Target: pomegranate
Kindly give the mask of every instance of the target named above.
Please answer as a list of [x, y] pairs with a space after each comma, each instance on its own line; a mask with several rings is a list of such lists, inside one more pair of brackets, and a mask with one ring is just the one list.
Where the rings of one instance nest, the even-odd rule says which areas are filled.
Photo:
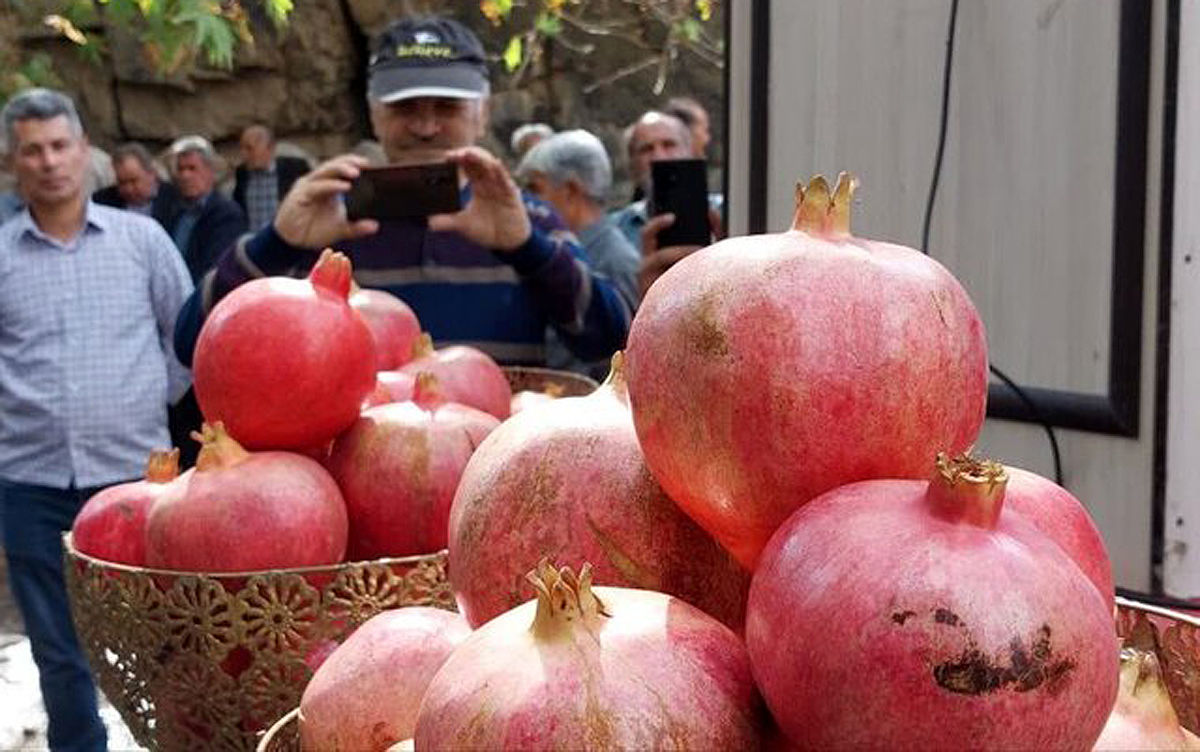
[[318, 669], [305, 689], [300, 704], [299, 726], [302, 750], [386, 750], [390, 745], [412, 737], [421, 700], [430, 681], [455, 648], [469, 636], [471, 629], [460, 615], [435, 608], [414, 606], [385, 611], [375, 616], [358, 628]]
[[302, 449], [324, 445], [352, 423], [375, 383], [375, 354], [371, 334], [362, 318], [347, 303], [351, 271], [350, 262], [344, 255], [327, 250], [320, 258], [306, 281], [276, 277], [254, 280], [234, 290], [214, 307], [199, 334], [194, 359], [195, 393], [207, 422], [223, 421], [234, 438], [249, 449]]
[[507, 378], [498, 364], [487, 354], [473, 347], [458, 345], [434, 351], [430, 335], [422, 334], [413, 351], [413, 359], [399, 370], [415, 375], [420, 372], [429, 372], [435, 374], [447, 399], [485, 411], [502, 420], [509, 416], [512, 391]]
[[499, 423], [493, 416], [465, 405], [447, 402], [439, 391], [437, 377], [421, 372], [412, 401], [387, 404], [368, 409], [335, 443], [326, 465], [344, 494], [349, 516], [348, 556], [353, 560], [432, 553], [446, 547], [450, 509], [462, 472], [475, 449]]
[[627, 346], [629, 391], [637, 432], [651, 470], [671, 498], [750, 569], [773, 531], [798, 507], [819, 494], [849, 482], [875, 478], [923, 478], [939, 450], [964, 451], [975, 441], [984, 417], [987, 377], [985, 336], [979, 316], [959, 283], [937, 262], [912, 248], [850, 236], [848, 215], [854, 181], [843, 175], [832, 201], [823, 177], [797, 190], [798, 204], [793, 228], [786, 233], [727, 239], [689, 256], [670, 269], [650, 288], [632, 323]]
[[1159, 663], [1154, 653], [1125, 647], [1121, 652], [1120, 687], [1115, 706], [1094, 747], [1095, 750], [1125, 751], [1130, 750], [1200, 750], [1200, 740], [1181, 726], [1164, 683]]
[[411, 400], [415, 389], [416, 379], [416, 374], [405, 371], [382, 371], [377, 374], [377, 389], [381, 387], [389, 396], [389, 402], [405, 402]]
[[1117, 693], [1118, 649], [1110, 605], [1057, 545], [1004, 503], [1007, 477], [1002, 465], [960, 457], [949, 461], [942, 455], [932, 481], [879, 480], [847, 485], [817, 498], [789, 517], [764, 550], [752, 583], [746, 621], [746, 639], [756, 679], [778, 724], [793, 743], [804, 749], [942, 749], [966, 745], [981, 749], [1088, 749], [1100, 733]]
[[1023, 517], [1060, 546], [1094, 584], [1108, 603], [1113, 603], [1115, 594], [1110, 561], [1102, 538], [1084, 505], [1069, 492], [1053, 482], [1034, 473], [1014, 467], [1006, 467], [1008, 478], [1005, 496], [1006, 507], [1020, 513]]
[[382, 290], [370, 289], [355, 289], [349, 298], [350, 306], [361, 314], [371, 332], [375, 344], [376, 370], [381, 371], [395, 369], [406, 363], [412, 358], [413, 348], [421, 332], [417, 317], [410, 307], [397, 297]]
[[202, 445], [195, 468], [172, 483], [150, 512], [147, 524], [147, 563], [152, 567], [180, 571], [235, 572], [322, 565], [340, 562], [345, 551], [347, 532], [346, 510], [342, 496], [330, 475], [313, 459], [287, 452], [247, 453], [218, 423], [203, 425]]
[[688, 604], [661, 593], [623, 588], [592, 587], [587, 564], [577, 579], [568, 567], [558, 571], [543, 562], [531, 576], [538, 598], [504, 614], [478, 629], [453, 653], [430, 683], [419, 712], [414, 737], [415, 749], [494, 750], [668, 749], [739, 750], [759, 748], [763, 717], [743, 644], [731, 630]]
[[111, 486], [93, 495], [81, 508], [72, 525], [72, 538], [74, 546], [80, 552], [103, 560], [134, 566], [146, 566], [146, 523], [149, 510], [179, 473], [179, 449], [153, 451], [148, 460], [144, 480]]
[[510, 402], [510, 414], [514, 414], [530, 408], [550, 403], [562, 397], [564, 390], [562, 385], [552, 384], [543, 391], [523, 390], [514, 394]]
[[589, 396], [560, 399], [550, 406], [516, 415], [503, 423], [477, 450], [462, 476], [450, 515], [449, 572], [460, 610], [475, 628], [528, 599], [522, 563], [546, 557], [574, 566], [590, 561], [597, 584], [657, 590], [682, 599], [740, 631], [750, 578], [732, 557], [674, 505], [651, 476], [639, 448], [628, 404], [621, 353], [616, 354], [608, 381]]
[[[364, 400], [361, 406], [362, 410], [396, 401], [393, 397], [391, 391], [383, 380], [378, 378], [384, 371], [377, 375], [376, 385]], [[411, 398], [411, 393], [400, 400], [404, 401]]]

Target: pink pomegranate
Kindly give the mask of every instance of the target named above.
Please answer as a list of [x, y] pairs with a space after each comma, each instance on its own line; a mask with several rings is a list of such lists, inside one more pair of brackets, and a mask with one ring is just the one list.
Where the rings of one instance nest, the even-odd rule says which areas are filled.
[[521, 411], [553, 402], [563, 396], [564, 389], [561, 385], [553, 384], [543, 391], [523, 390], [514, 394], [510, 402], [510, 414], [514, 415]]
[[412, 359], [413, 347], [421, 333], [417, 317], [410, 307], [397, 297], [382, 290], [368, 289], [357, 289], [349, 296], [349, 304], [362, 315], [373, 337], [376, 356], [376, 370], [382, 371], [398, 368]]
[[1095, 585], [1107, 602], [1112, 603], [1114, 598], [1114, 587], [1110, 561], [1102, 537], [1083, 504], [1069, 492], [1053, 482], [1034, 473], [1014, 467], [1005, 467], [1008, 478], [1005, 496], [1006, 507], [1021, 514], [1024, 518], [1061, 547]]
[[111, 486], [93, 495], [81, 508], [72, 525], [72, 542], [79, 552], [107, 561], [136, 566], [146, 566], [146, 523], [149, 510], [179, 473], [179, 449], [153, 451], [149, 457], [144, 480]]
[[487, 354], [473, 347], [457, 345], [434, 351], [430, 335], [423, 334], [413, 349], [413, 359], [399, 370], [415, 375], [421, 372], [428, 372], [436, 375], [446, 399], [483, 410], [502, 420], [509, 416], [512, 393], [508, 380], [500, 366]]
[[1094, 747], [1098, 751], [1126, 752], [1136, 750], [1200, 750], [1200, 740], [1181, 726], [1167, 690], [1158, 661], [1154, 653], [1127, 648], [1121, 651], [1120, 688], [1115, 705]]
[[435, 608], [414, 606], [381, 612], [362, 625], [320, 666], [305, 689], [300, 704], [299, 726], [302, 750], [335, 750], [384, 751], [392, 744], [412, 737], [418, 710], [428, 684], [456, 647], [470, 635], [471, 629], [460, 615]]
[[807, 749], [938, 749], [968, 746], [980, 749], [1090, 749], [1102, 729], [1118, 690], [1118, 647], [1110, 605], [1062, 549], [1004, 503], [1006, 476], [1002, 465], [961, 458], [951, 461], [942, 457], [933, 481], [879, 480], [847, 485], [817, 498], [790, 517], [765, 548], [752, 583], [746, 623], [746, 639], [756, 679], [777, 722], [796, 747]]
[[461, 612], [477, 627], [530, 598], [523, 563], [545, 556], [574, 567], [591, 561], [594, 580], [599, 584], [657, 590], [682, 599], [740, 631], [750, 577], [733, 558], [675, 506], [650, 475], [639, 447], [628, 405], [622, 358], [616, 354], [608, 381], [589, 396], [559, 399], [549, 406], [516, 415], [503, 423], [477, 450], [462, 476], [450, 515], [450, 577]]
[[361, 404], [375, 385], [375, 353], [371, 334], [362, 318], [347, 303], [351, 271], [350, 261], [341, 254], [325, 251], [306, 280], [273, 277], [251, 281], [233, 291], [214, 307], [199, 334], [194, 359], [195, 393], [207, 422], [223, 421], [232, 437], [250, 449], [302, 449], [325, 444], [356, 420]]
[[848, 219], [853, 182], [844, 176], [832, 201], [823, 177], [801, 190], [793, 229], [785, 233], [727, 239], [682, 260], [659, 279], [648, 292], [633, 321], [627, 348], [629, 391], [637, 432], [650, 468], [669, 496], [750, 569], [778, 524], [810, 498], [846, 483], [873, 478], [923, 478], [939, 450], [964, 451], [972, 445], [982, 425], [987, 383], [985, 332], [976, 310], [958, 282], [938, 262], [910, 248], [850, 236]]
[[288, 452], [248, 453], [226, 433], [221, 423], [205, 424], [196, 467], [172, 483], [150, 512], [147, 525], [147, 563], [152, 567], [179, 571], [234, 572], [322, 565], [340, 562], [346, 548], [347, 522], [344, 500], [332, 478], [315, 460]]
[[537, 599], [501, 615], [476, 631], [453, 653], [429, 685], [418, 715], [414, 739], [416, 749], [493, 750], [671, 749], [684, 750], [746, 750], [759, 748], [763, 717], [743, 644], [731, 630], [688, 604], [661, 593], [621, 588], [592, 587], [586, 564], [578, 580], [567, 567], [557, 571], [544, 563], [531, 579], [537, 590]]
[[499, 423], [493, 416], [465, 405], [446, 402], [438, 389], [437, 377], [421, 372], [412, 401], [387, 404], [364, 411], [360, 418], [336, 440], [326, 465], [345, 496], [350, 526], [348, 555], [353, 560], [432, 553], [446, 547], [449, 512], [463, 470], [475, 449]]
[[[396, 401], [386, 383], [378, 378], [383, 372], [377, 375], [376, 385], [363, 401], [361, 408], [363, 410], [380, 405]], [[400, 401], [405, 401], [412, 398], [410, 394]]]
[[416, 373], [405, 371], [382, 371], [377, 374], [377, 389], [381, 388], [386, 391], [389, 397], [388, 402], [406, 402], [411, 400], [415, 390], [416, 380]]

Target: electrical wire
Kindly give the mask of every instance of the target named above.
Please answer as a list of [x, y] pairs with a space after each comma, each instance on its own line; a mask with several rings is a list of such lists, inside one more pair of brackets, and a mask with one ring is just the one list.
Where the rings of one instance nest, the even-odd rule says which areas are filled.
[[[932, 176], [923, 219], [921, 251], [928, 254], [929, 239], [933, 212], [936, 200], [947, 137], [951, 86], [951, 77], [959, 0], [951, 0], [943, 73], [939, 132]], [[1015, 393], [1033, 417], [1044, 429], [1048, 438], [1052, 455], [1056, 484], [1063, 485], [1063, 477], [1060, 451], [1056, 435], [1052, 425], [1028, 394], [994, 364], [989, 363], [989, 370]]]

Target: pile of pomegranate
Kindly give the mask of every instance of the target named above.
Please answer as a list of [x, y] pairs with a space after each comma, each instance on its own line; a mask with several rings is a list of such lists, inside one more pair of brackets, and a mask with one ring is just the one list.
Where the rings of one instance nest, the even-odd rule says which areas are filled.
[[97, 557], [174, 569], [229, 571], [449, 551], [449, 573], [461, 616], [417, 607], [387, 612], [362, 626], [318, 666], [301, 703], [300, 732], [305, 749], [608, 749], [1092, 748], [1097, 742], [1129, 748], [1161, 741], [1117, 697], [1121, 681], [1111, 567], [1102, 539], [1081, 501], [1037, 474], [970, 455], [986, 415], [987, 349], [983, 324], [963, 287], [938, 262], [915, 250], [850, 234], [854, 181], [843, 174], [834, 190], [820, 176], [798, 187], [795, 220], [787, 233], [726, 239], [681, 260], [649, 288], [607, 382], [585, 398], [511, 391], [502, 368], [478, 350], [457, 346], [435, 351], [407, 306], [378, 292], [352, 291], [349, 261], [327, 252], [307, 280], [263, 279], [240, 288], [213, 309], [196, 351], [196, 392], [208, 420], [198, 467], [176, 477], [156, 459], [146, 481], [98, 494], [80, 516], [76, 544]]

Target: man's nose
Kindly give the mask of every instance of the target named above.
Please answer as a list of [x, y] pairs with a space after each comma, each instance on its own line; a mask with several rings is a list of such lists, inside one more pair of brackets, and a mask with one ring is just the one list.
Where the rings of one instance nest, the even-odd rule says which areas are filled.
[[409, 132], [418, 138], [430, 138], [436, 135], [439, 129], [439, 124], [435, 115], [431, 109], [422, 108], [411, 114], [407, 120]]

